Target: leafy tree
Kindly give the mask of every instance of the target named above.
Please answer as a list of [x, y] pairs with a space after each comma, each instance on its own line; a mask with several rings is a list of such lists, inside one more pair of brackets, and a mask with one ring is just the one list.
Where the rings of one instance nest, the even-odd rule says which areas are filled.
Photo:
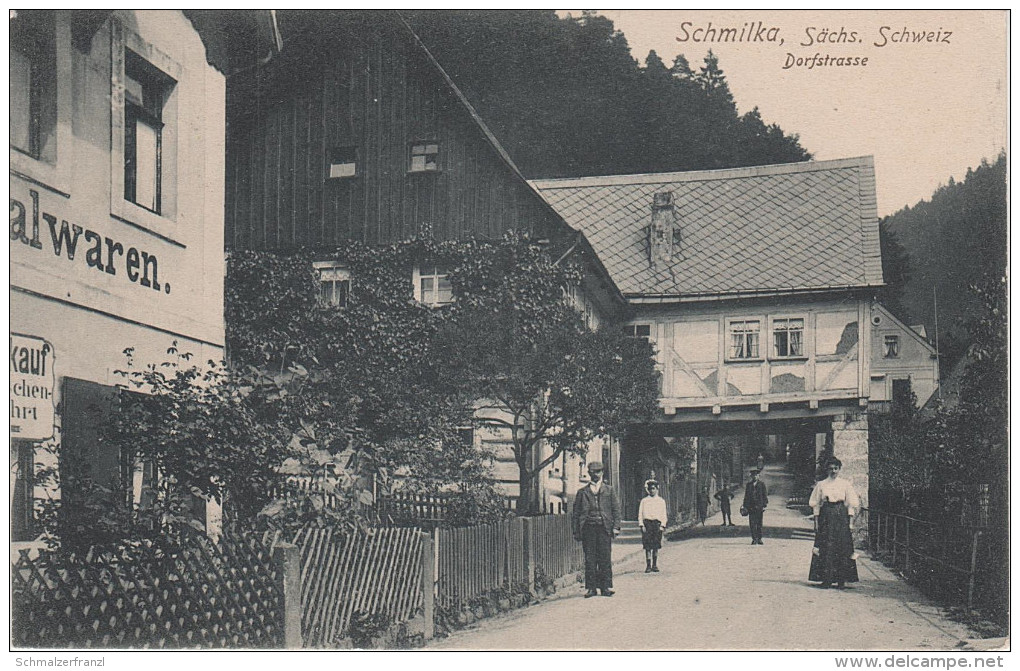
[[[620, 435], [628, 425], [649, 420], [657, 408], [658, 383], [649, 343], [626, 337], [621, 329], [607, 328], [594, 331], [586, 327], [579, 314], [563, 299], [563, 291], [580, 279], [576, 268], [558, 266], [541, 246], [511, 237], [485, 254], [470, 255], [470, 261], [456, 269], [452, 279], [459, 298], [442, 340], [450, 359], [458, 364], [454, 374], [467, 382], [473, 396], [484, 400], [479, 406], [481, 424], [502, 427], [510, 432], [521, 485], [521, 512], [532, 512], [538, 501], [539, 474], [564, 453], [585, 454], [589, 442], [597, 436]], [[541, 445], [548, 446], [548, 454], [542, 456]]]

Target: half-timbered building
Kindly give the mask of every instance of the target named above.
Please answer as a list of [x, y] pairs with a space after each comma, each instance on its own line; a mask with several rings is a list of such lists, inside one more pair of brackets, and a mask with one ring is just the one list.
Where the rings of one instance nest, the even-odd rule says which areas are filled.
[[[660, 420], [640, 438], [623, 447], [621, 468], [626, 511], [633, 513], [640, 481], [647, 476], [650, 461], [641, 459], [664, 441], [680, 436], [750, 435], [781, 436], [780, 444], [794, 444], [792, 459], [805, 462], [811, 470], [822, 452], [836, 453], [862, 493], [868, 490], [867, 412], [871, 398], [889, 399], [885, 378], [910, 374], [873, 364], [873, 350], [888, 340], [902, 338], [901, 353], [923, 345], [894, 327], [895, 319], [875, 301], [875, 290], [883, 284], [872, 158], [861, 158], [708, 171], [534, 181], [534, 185], [571, 226], [585, 232], [633, 309], [631, 330], [655, 343], [662, 379]], [[930, 387], [932, 367], [926, 356], [918, 374]]]

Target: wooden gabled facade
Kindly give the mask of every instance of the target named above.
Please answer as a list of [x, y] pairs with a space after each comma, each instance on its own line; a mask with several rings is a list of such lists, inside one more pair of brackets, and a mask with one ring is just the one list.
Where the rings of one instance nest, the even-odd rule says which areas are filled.
[[228, 189], [226, 197], [226, 240], [228, 248], [278, 250], [296, 247], [335, 247], [350, 241], [380, 245], [416, 237], [427, 227], [436, 239], [498, 238], [509, 229], [526, 230], [543, 237], [554, 233], [558, 218], [533, 191], [457, 89], [396, 12], [291, 12], [279, 13], [280, 28], [286, 44], [282, 54], [262, 68], [232, 77], [228, 94]]
[[[225, 239], [227, 250], [287, 251], [295, 248], [320, 249], [324, 255], [348, 244], [383, 245], [427, 235], [436, 240], [499, 239], [510, 230], [525, 232], [548, 245], [555, 257], [579, 262], [584, 270], [583, 280], [567, 296], [592, 328], [626, 319], [627, 303], [583, 233], [571, 228], [528, 182], [452, 80], [396, 11], [284, 11], [276, 13], [284, 47], [281, 53], [260, 67], [232, 74], [227, 91], [227, 157]], [[543, 509], [559, 510], [578, 487], [584, 460], [566, 456], [550, 466], [540, 488]], [[475, 443], [493, 450], [497, 458], [491, 475], [509, 496], [518, 496], [518, 473], [507, 428], [476, 431]], [[420, 267], [407, 268], [407, 294], [424, 302]], [[616, 441], [594, 442], [590, 451], [609, 462]]]

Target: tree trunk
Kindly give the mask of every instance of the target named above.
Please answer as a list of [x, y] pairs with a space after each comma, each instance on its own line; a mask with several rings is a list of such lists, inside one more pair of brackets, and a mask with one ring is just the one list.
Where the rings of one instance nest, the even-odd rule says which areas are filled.
[[519, 465], [519, 480], [520, 496], [517, 506], [517, 514], [520, 516], [526, 516], [542, 514], [541, 500], [539, 484], [540, 484], [539, 472], [532, 473], [528, 471], [525, 466]]

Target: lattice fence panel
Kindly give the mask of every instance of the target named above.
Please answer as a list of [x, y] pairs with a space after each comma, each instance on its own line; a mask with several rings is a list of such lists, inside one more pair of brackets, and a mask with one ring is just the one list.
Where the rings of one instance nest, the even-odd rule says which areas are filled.
[[204, 538], [192, 539], [177, 553], [168, 556], [154, 551], [129, 554], [69, 557], [44, 552], [34, 560], [24, 551], [12, 568], [12, 640], [16, 647], [127, 648], [282, 648], [283, 591], [280, 576], [265, 545], [254, 539], [224, 537], [216, 546]]

